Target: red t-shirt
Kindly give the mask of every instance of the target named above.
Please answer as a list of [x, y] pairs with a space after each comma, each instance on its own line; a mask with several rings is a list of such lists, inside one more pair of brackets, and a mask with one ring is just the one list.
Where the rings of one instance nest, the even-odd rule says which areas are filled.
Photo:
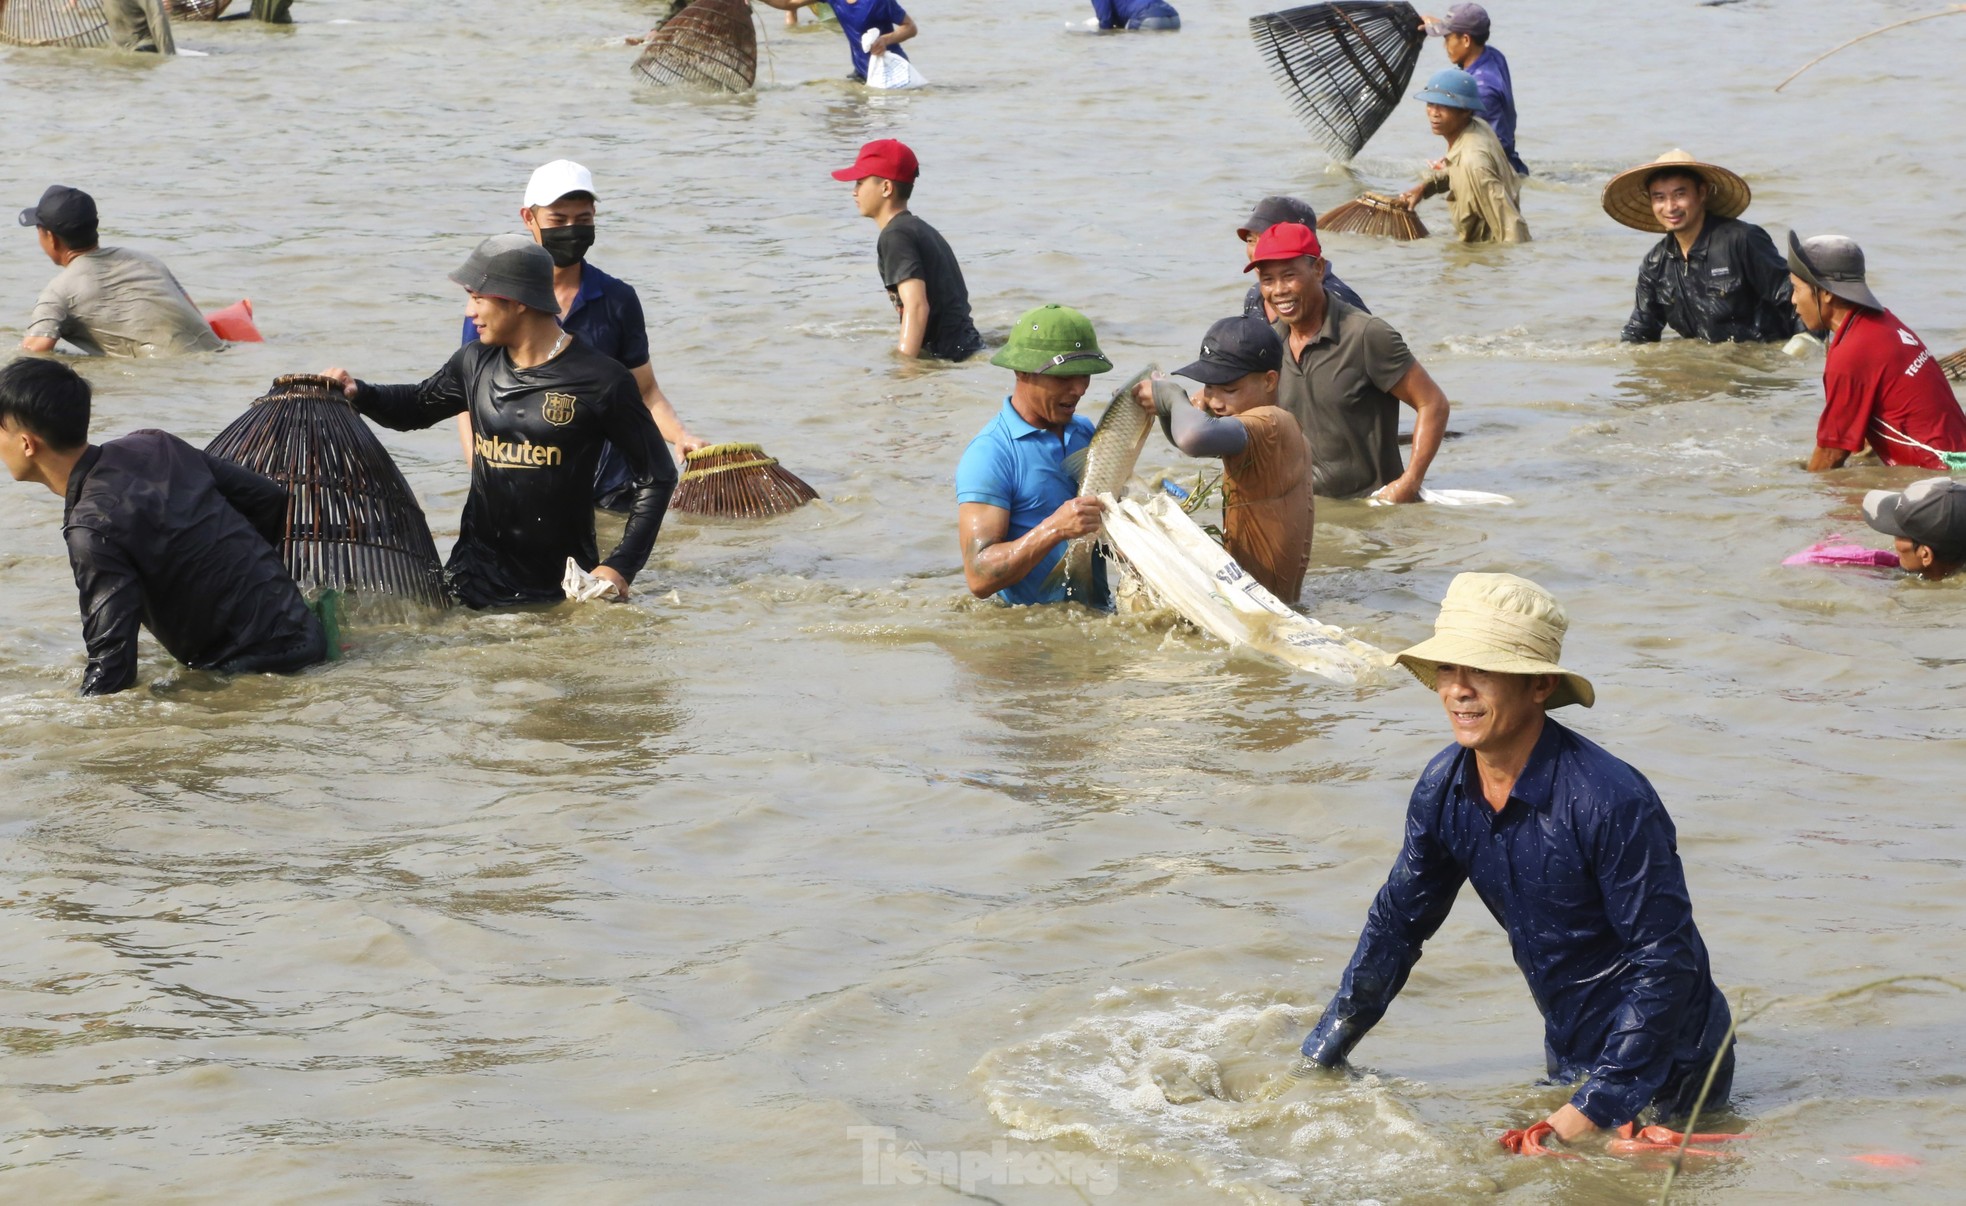
[[1923, 342], [1891, 313], [1857, 309], [1830, 341], [1824, 375], [1826, 404], [1818, 424], [1816, 446], [1857, 452], [1868, 442], [1885, 464], [1946, 469], [1941, 460], [1909, 440], [1947, 452], [1966, 452], [1966, 417], [1943, 371]]

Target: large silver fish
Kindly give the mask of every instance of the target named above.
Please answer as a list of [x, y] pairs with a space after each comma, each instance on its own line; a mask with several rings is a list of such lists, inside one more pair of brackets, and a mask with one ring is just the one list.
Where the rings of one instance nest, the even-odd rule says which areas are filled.
[[[1142, 407], [1130, 396], [1137, 385], [1158, 371], [1151, 364], [1117, 390], [1097, 424], [1089, 446], [1069, 458], [1067, 464], [1080, 484], [1079, 496], [1122, 495], [1156, 416]], [[1107, 606], [1107, 592], [1103, 577], [1103, 563], [1094, 555], [1100, 536], [1097, 532], [1068, 541], [1065, 553], [1052, 573], [1063, 576], [1066, 598], [1097, 607]]]

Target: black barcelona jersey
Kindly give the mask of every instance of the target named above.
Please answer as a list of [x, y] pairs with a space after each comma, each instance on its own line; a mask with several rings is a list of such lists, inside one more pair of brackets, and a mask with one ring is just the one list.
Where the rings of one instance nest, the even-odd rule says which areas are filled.
[[[677, 480], [676, 468], [628, 371], [572, 335], [561, 355], [530, 369], [516, 369], [505, 349], [474, 343], [462, 346], [439, 371], [418, 385], [359, 386], [355, 407], [374, 421], [397, 430], [423, 429], [468, 409], [473, 429], [472, 479], [457, 541], [445, 570], [452, 590], [467, 607], [482, 608], [561, 599], [565, 561], [570, 556], [586, 571], [605, 564], [631, 581], [649, 557]], [[592, 502], [595, 465], [609, 440], [621, 451], [633, 474], [633, 502], [620, 543], [605, 560], [598, 556]]]

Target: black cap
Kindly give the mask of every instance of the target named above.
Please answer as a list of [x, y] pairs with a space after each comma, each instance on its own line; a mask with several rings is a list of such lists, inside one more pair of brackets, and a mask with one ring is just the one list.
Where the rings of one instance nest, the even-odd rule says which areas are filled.
[[1900, 493], [1873, 489], [1862, 500], [1866, 521], [1877, 531], [1930, 547], [1941, 559], [1949, 562], [1966, 560], [1966, 485], [1946, 477], [1917, 481]]
[[86, 247], [97, 242], [98, 214], [94, 199], [83, 191], [62, 185], [52, 185], [44, 193], [36, 206], [20, 211], [19, 225], [46, 228], [72, 246]]
[[1256, 317], [1237, 316], [1223, 319], [1212, 325], [1203, 340], [1200, 356], [1195, 362], [1175, 371], [1178, 375], [1208, 384], [1223, 385], [1254, 372], [1280, 371], [1283, 358], [1283, 342], [1268, 322]]
[[1283, 196], [1268, 196], [1258, 202], [1249, 217], [1238, 230], [1239, 237], [1246, 239], [1250, 234], [1259, 233], [1277, 224], [1294, 223], [1305, 225], [1315, 232], [1317, 228], [1317, 213], [1309, 204], [1293, 197]]

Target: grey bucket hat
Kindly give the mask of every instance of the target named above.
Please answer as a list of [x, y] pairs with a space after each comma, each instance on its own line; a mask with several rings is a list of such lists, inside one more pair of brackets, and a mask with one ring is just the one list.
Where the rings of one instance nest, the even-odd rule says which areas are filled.
[[449, 279], [473, 293], [503, 298], [557, 316], [559, 308], [553, 285], [554, 262], [550, 253], [526, 235], [505, 234], [488, 237], [478, 245], [460, 268], [449, 274]]
[[1859, 245], [1847, 237], [1832, 235], [1817, 236], [1801, 241], [1791, 229], [1789, 236], [1788, 266], [1791, 272], [1814, 287], [1854, 304], [1881, 311], [1886, 309], [1869, 288], [1865, 280], [1865, 256]]

